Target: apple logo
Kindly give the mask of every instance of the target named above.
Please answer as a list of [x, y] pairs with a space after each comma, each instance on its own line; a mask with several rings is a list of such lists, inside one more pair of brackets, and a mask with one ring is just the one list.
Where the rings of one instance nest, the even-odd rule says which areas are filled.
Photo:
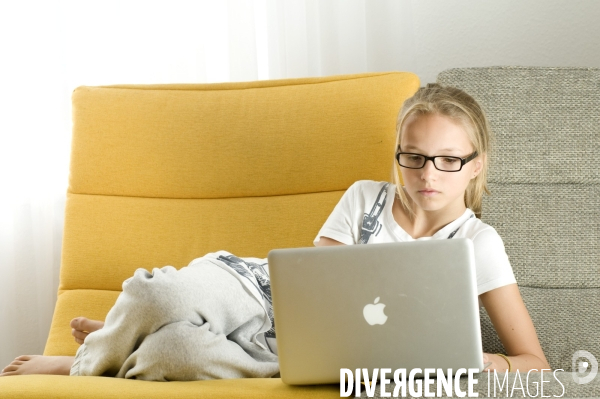
[[382, 325], [387, 321], [388, 316], [384, 314], [384, 309], [386, 305], [382, 303], [378, 303], [381, 297], [377, 297], [374, 302], [374, 304], [369, 304], [364, 307], [363, 311], [363, 315], [366, 321], [371, 325], [379, 324]]

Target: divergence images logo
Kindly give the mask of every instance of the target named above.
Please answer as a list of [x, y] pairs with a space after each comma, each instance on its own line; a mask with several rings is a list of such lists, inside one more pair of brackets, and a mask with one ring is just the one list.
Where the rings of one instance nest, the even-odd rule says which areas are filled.
[[382, 325], [387, 321], [388, 316], [384, 314], [384, 309], [386, 305], [382, 303], [378, 303], [381, 297], [377, 297], [374, 302], [374, 304], [369, 304], [364, 307], [363, 311], [363, 315], [366, 321], [371, 325], [379, 324]]
[[[573, 354], [572, 361], [572, 376], [574, 381], [578, 384], [586, 384], [592, 381], [596, 376], [598, 372], [598, 362], [594, 355], [587, 351], [583, 350], [579, 350]], [[580, 360], [580, 358], [585, 358], [585, 360]], [[586, 373], [589, 369], [589, 372], [586, 376]]]

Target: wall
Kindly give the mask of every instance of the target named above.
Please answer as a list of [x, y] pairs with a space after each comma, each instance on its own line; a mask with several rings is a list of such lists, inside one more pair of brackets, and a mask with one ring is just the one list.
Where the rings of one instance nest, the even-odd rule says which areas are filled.
[[414, 56], [406, 65], [407, 69], [416, 71], [424, 82], [433, 82], [437, 74], [446, 68], [506, 65], [535, 66], [575, 66], [600, 67], [600, 1], [569, 1], [559, 0], [537, 1], [508, 0], [498, 1], [461, 1], [415, 1], [411, 4], [414, 28]]
[[592, 0], [566, 0], [530, 1], [515, 0], [489, 1], [457, 0], [450, 1], [432, 0], [385, 0], [291, 1], [269, 0], [266, 4], [269, 13], [268, 24], [269, 74], [270, 78], [313, 76], [374, 71], [405, 70], [417, 73], [424, 82], [433, 82], [438, 73], [447, 68], [508, 65], [533, 66], [577, 66], [600, 67], [600, 2]]

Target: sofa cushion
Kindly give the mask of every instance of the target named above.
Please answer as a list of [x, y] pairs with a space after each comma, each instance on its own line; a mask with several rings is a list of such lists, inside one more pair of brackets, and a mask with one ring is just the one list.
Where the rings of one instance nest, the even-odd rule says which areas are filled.
[[597, 153], [600, 127], [600, 69], [596, 68], [493, 67], [487, 68], [462, 68], [443, 71], [438, 77], [438, 82], [462, 88], [475, 97], [485, 110], [497, 140], [494, 151], [490, 158], [491, 168], [488, 181], [495, 183], [559, 183], [600, 184], [600, 158]]
[[[496, 228], [503, 240], [524, 299], [551, 367], [571, 371], [574, 352], [585, 349], [600, 358], [600, 199], [600, 159], [597, 155], [600, 137], [600, 68], [491, 67], [454, 69], [439, 74], [438, 82], [461, 88], [473, 96], [486, 111], [496, 142], [490, 157], [490, 196], [483, 197], [482, 220]], [[504, 351], [484, 311], [482, 313], [483, 348], [493, 352]]]
[[565, 288], [600, 288], [600, 184], [542, 183], [495, 183], [488, 185], [492, 194], [484, 199], [482, 210], [482, 219], [493, 226], [502, 237], [519, 285], [534, 287]]
[[[73, 94], [73, 145], [69, 192], [90, 195], [110, 195], [157, 198], [228, 198], [283, 195], [343, 190], [355, 181], [376, 176], [386, 181], [393, 163], [395, 118], [404, 99], [418, 88], [418, 79], [411, 73], [380, 73], [321, 78], [222, 84], [79, 87]], [[387, 167], [381, 168], [382, 156]]]
[[221, 398], [225, 399], [238, 398], [246, 399], [261, 398], [308, 398], [312, 399], [339, 398], [339, 385], [303, 386], [287, 386], [279, 378], [231, 379], [226, 380], [154, 382], [137, 380], [97, 377], [34, 375], [5, 378], [0, 378], [0, 398], [12, 399], [31, 398], [57, 399], [72, 398], [100, 399], [115, 398], [136, 398], [217, 399]]
[[[600, 342], [598, 338], [598, 320], [600, 320], [600, 288], [536, 288], [521, 286], [520, 291], [536, 329], [547, 360], [553, 368], [572, 371], [573, 355], [580, 350], [585, 350], [593, 354], [598, 358], [600, 353]], [[507, 353], [500, 341], [485, 309], [481, 307], [480, 312], [482, 338], [484, 351], [490, 353]]]

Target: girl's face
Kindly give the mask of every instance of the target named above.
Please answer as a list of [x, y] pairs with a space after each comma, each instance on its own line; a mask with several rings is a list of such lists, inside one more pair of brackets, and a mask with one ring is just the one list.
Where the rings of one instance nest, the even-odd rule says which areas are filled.
[[[400, 168], [406, 191], [416, 206], [427, 212], [443, 211], [456, 212], [465, 212], [464, 193], [470, 181], [479, 174], [482, 168], [482, 156], [480, 155], [464, 165], [459, 172], [446, 172], [436, 169], [432, 161], [428, 160], [423, 168], [419, 169]], [[437, 156], [444, 155], [465, 158], [475, 151], [466, 131], [462, 125], [445, 116], [436, 114], [428, 115], [412, 115], [406, 119], [401, 132], [401, 151], [415, 153], [430, 156]]]

